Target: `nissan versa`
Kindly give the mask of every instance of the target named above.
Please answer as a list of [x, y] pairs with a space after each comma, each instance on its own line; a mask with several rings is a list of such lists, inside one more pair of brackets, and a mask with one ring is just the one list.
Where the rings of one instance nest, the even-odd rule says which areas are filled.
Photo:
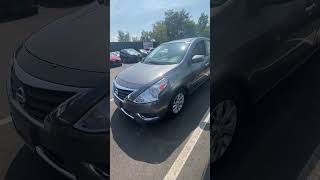
[[108, 179], [109, 169], [109, 120], [107, 94], [107, 88], [105, 84], [107, 80], [107, 66], [105, 48], [107, 21], [106, 6], [94, 2], [81, 10], [55, 21], [28, 37], [16, 51], [11, 65], [7, 82], [7, 90], [14, 126], [25, 142], [37, 155], [59, 172], [71, 179]]
[[281, 81], [296, 69], [315, 53], [319, 48], [319, 32], [320, 22], [318, 18], [319, 10], [319, 6], [318, 1], [302, 0], [265, 0], [261, 1], [251, 0], [215, 0], [211, 5], [213, 27], [211, 32], [214, 44], [213, 52], [213, 58], [211, 92], [211, 105], [212, 109], [211, 116], [211, 162], [214, 162], [221, 158], [230, 145], [232, 140], [240, 129], [239, 125], [243, 125], [248, 118], [243, 118], [251, 112], [250, 105], [254, 104]]
[[167, 114], [176, 115], [182, 110], [185, 100], [186, 95], [192, 92], [196, 89], [208, 79], [210, 71], [209, 59], [210, 55], [210, 41], [206, 38], [190, 38], [163, 43], [155, 49], [142, 61], [120, 72], [113, 82], [113, 93], [115, 102], [122, 112], [131, 118], [139, 122], [148, 122], [158, 120], [167, 115]]

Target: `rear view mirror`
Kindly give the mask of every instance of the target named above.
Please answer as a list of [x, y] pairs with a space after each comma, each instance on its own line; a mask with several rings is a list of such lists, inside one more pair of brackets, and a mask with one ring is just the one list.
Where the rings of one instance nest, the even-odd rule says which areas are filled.
[[205, 56], [203, 55], [194, 55], [191, 60], [192, 63], [196, 63], [203, 62], [205, 60]]

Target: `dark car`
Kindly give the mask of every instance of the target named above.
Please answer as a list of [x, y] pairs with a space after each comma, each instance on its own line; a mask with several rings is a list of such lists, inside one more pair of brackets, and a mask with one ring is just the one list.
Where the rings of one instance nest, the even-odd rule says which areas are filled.
[[16, 129], [28, 146], [46, 162], [58, 171], [70, 178], [85, 179], [106, 179], [109, 173], [109, 121], [107, 91], [108, 89], [105, 84], [108, 78], [107, 73], [106, 50], [105, 43], [107, 28], [106, 6], [94, 2], [81, 10], [57, 20], [49, 24], [26, 39], [15, 53], [7, 82], [7, 90], [12, 119]]
[[1, 0], [0, 3], [0, 22], [2, 21], [6, 21], [29, 16], [36, 14], [38, 11], [38, 7], [35, 1], [36, 0]]
[[212, 109], [211, 116], [211, 163], [220, 159], [230, 145], [232, 140], [237, 133], [239, 126], [247, 121], [246, 116], [252, 113], [251, 105], [255, 104], [259, 100], [282, 80], [304, 63], [319, 49], [319, 32], [320, 22], [318, 17], [319, 7], [318, 1], [300, 0], [267, 0], [263, 1], [249, 0], [240, 1], [236, 0], [216, 0], [212, 5], [211, 9], [213, 17], [211, 18], [213, 27], [211, 33], [214, 44], [212, 49], [213, 57], [211, 92], [211, 105]]
[[150, 48], [148, 49], [147, 50], [148, 55], [150, 53], [154, 50], [154, 48]]
[[176, 115], [183, 109], [186, 95], [190, 94], [209, 79], [210, 70], [209, 55], [210, 42], [208, 38], [192, 38], [173, 41], [164, 43], [160, 45], [141, 62], [130, 67], [119, 73], [113, 83], [113, 90], [114, 100], [116, 104], [124, 114], [138, 122], [151, 122], [159, 120], [169, 114]]
[[141, 53], [140, 53], [134, 49], [130, 48], [128, 49], [122, 49], [120, 52], [120, 57], [123, 63], [136, 63], [141, 61], [142, 59], [142, 57]]
[[145, 57], [149, 54], [147, 50], [143, 49], [139, 49], [140, 54], [141, 52], [142, 57]]

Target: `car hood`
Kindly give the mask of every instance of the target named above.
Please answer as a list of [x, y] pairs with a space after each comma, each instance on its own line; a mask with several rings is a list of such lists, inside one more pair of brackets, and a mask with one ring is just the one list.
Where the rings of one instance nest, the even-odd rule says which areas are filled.
[[81, 70], [95, 72], [107, 72], [107, 63], [105, 59], [105, 53], [107, 37], [107, 8], [98, 4], [97, 2], [94, 2], [80, 10], [57, 20], [44, 27], [39, 31], [33, 34], [25, 41], [24, 45], [29, 52], [30, 53], [39, 59], [55, 65]]
[[151, 64], [137, 63], [118, 74], [117, 79], [117, 83], [125, 87], [132, 88], [137, 88], [140, 86], [144, 86], [153, 83], [171, 70], [177, 66], [178, 65], [155, 65]]

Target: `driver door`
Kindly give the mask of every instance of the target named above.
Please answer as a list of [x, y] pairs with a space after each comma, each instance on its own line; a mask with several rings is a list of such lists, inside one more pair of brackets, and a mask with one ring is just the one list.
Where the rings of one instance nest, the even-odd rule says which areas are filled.
[[[209, 62], [209, 54], [207, 51], [206, 45], [204, 40], [201, 40], [195, 45], [193, 50], [192, 51], [191, 59], [193, 56], [198, 55], [204, 55], [205, 57], [204, 61], [200, 62], [194, 63], [191, 62], [191, 68], [192, 72], [191, 89], [193, 90], [195, 89], [202, 84], [205, 79], [205, 73], [209, 68], [210, 67]], [[190, 62], [191, 60], [190, 58]]]
[[308, 7], [307, 0], [264, 0], [269, 3], [262, 4], [257, 15], [250, 18], [247, 25], [253, 31], [267, 35], [265, 39], [269, 41], [269, 45], [261, 51], [252, 67], [254, 67], [251, 71], [248, 79], [253, 91], [254, 98], [257, 100], [278, 83], [282, 79], [299, 66], [304, 63], [306, 59], [312, 52], [316, 44], [314, 36], [317, 25], [307, 21], [311, 20], [311, 18], [309, 18], [306, 9]]

